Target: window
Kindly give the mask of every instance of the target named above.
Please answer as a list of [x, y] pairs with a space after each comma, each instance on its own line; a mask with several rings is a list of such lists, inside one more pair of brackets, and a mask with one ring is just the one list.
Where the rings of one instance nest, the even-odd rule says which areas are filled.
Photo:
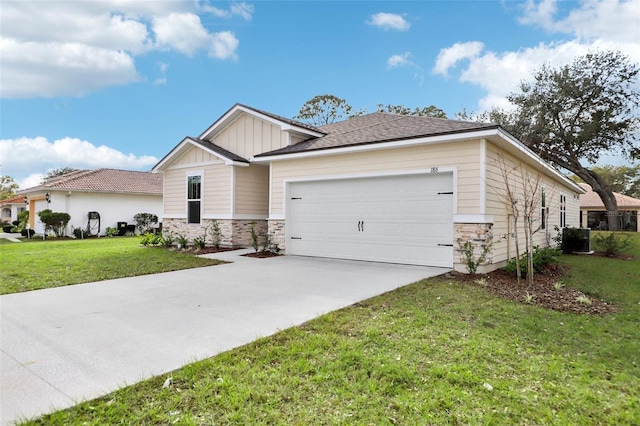
[[566, 196], [564, 195], [560, 195], [560, 228], [562, 228], [566, 227]]
[[202, 176], [200, 175], [187, 176], [187, 223], [199, 224], [201, 220], [201, 196]]

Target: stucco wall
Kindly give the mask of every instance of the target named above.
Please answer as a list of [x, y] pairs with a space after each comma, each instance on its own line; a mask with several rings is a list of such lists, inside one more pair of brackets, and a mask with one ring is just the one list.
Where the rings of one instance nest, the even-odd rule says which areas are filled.
[[[71, 233], [72, 227], [86, 229], [88, 222], [88, 212], [95, 211], [100, 214], [100, 235], [104, 235], [106, 227], [116, 227], [118, 222], [126, 222], [130, 224], [136, 224], [133, 218], [136, 213], [151, 213], [157, 215], [160, 220], [162, 216], [162, 196], [122, 194], [76, 192], [49, 191], [52, 200], [47, 207], [46, 202], [40, 202], [39, 206], [50, 209], [55, 212], [67, 212], [71, 217], [67, 232]], [[41, 233], [41, 227], [38, 223], [37, 214], [35, 218], [35, 230]]]

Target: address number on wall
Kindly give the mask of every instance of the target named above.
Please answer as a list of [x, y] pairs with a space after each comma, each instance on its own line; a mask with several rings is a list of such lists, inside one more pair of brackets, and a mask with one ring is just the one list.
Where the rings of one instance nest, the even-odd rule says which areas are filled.
[[431, 167], [431, 173], [437, 173], [438, 171], [438, 167]]

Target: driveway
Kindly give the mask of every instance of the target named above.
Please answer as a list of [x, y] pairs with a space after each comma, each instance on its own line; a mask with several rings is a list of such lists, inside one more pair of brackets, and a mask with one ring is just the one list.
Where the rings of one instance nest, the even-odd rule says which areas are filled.
[[0, 296], [1, 321], [0, 326], [1, 367], [0, 378], [0, 418], [3, 424], [9, 424], [20, 418], [36, 416], [103, 395], [123, 386], [176, 369], [193, 361], [209, 357], [314, 318], [320, 315], [422, 279], [444, 273], [446, 269], [290, 256], [262, 259], [240, 257], [244, 250], [206, 256], [232, 260], [231, 264], [85, 284]]

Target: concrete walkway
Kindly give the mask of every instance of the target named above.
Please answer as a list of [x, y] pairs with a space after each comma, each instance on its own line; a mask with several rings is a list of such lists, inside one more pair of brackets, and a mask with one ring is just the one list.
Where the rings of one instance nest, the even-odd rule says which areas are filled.
[[3, 238], [13, 242], [21, 242], [22, 235], [18, 233], [8, 233], [0, 232], [0, 238]]
[[233, 261], [229, 264], [0, 296], [1, 321], [0, 326], [1, 367], [0, 374], [1, 424], [10, 424], [18, 419], [43, 414], [103, 395], [125, 385], [171, 371], [193, 361], [209, 357], [327, 313], [424, 278], [444, 273], [446, 269], [287, 256], [264, 259], [240, 257], [247, 250], [205, 255]]

